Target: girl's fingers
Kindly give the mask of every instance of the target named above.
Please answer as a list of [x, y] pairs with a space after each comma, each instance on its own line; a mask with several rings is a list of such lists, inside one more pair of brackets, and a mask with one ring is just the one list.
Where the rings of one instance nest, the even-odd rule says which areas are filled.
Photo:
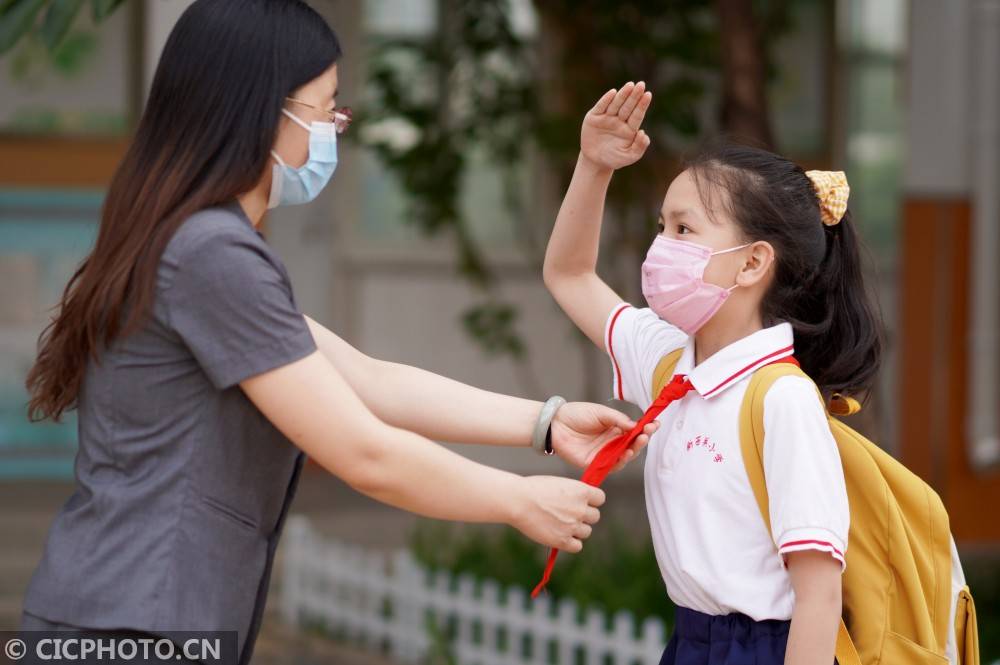
[[615, 97], [617, 90], [613, 88], [602, 95], [591, 111], [593, 114], [598, 115], [605, 113], [610, 103]]
[[591, 507], [589, 507], [585, 512], [582, 520], [584, 523], [592, 525], [597, 523], [600, 518], [600, 513], [598, 509]]
[[645, 83], [641, 81], [635, 85], [631, 92], [618, 111], [618, 115], [621, 120], [627, 121], [635, 108], [636, 108], [642, 98], [645, 91]]
[[644, 130], [639, 130], [637, 133], [633, 142], [629, 149], [630, 154], [641, 156], [650, 145], [650, 139]]
[[638, 130], [644, 118], [646, 112], [650, 105], [652, 94], [647, 91], [641, 97], [631, 113], [628, 117], [627, 122], [628, 126], [634, 131]]
[[634, 88], [634, 83], [630, 82], [622, 87], [617, 93], [606, 110], [605, 113], [612, 115], [616, 115], [624, 102], [627, 100]]

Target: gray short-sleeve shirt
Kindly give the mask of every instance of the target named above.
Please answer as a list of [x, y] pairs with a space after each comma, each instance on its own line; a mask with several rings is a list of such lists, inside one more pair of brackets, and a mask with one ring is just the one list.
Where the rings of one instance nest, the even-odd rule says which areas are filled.
[[88, 628], [126, 628], [140, 630], [238, 630], [243, 662], [248, 662], [263, 608], [275, 547], [304, 457], [251, 403], [237, 384], [244, 379], [302, 358], [317, 350], [310, 332], [296, 305], [287, 270], [236, 203], [201, 211], [184, 222], [169, 242], [159, 262], [154, 303], [142, 329], [115, 342], [88, 363], [79, 399], [79, 447], [75, 466], [76, 488], [51, 525], [42, 560], [30, 583], [23, 606], [27, 612], [55, 621]]

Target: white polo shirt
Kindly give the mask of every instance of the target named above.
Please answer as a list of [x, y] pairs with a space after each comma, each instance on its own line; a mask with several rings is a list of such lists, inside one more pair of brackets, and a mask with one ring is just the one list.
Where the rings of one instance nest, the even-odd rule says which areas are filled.
[[772, 533], [767, 533], [742, 460], [739, 433], [739, 413], [751, 373], [762, 365], [793, 354], [792, 326], [785, 322], [759, 331], [726, 347], [694, 368], [694, 340], [650, 311], [622, 303], [610, 314], [605, 331], [605, 344], [612, 361], [614, 397], [647, 409], [652, 401], [651, 386], [653, 371], [662, 357], [679, 348], [685, 349], [674, 372], [687, 375], [695, 389], [660, 414], [661, 427], [648, 444], [644, 471], [646, 504], [656, 556], [669, 596], [675, 604], [716, 616], [739, 611], [755, 620], [792, 618], [794, 595], [783, 554], [811, 548], [829, 553], [844, 565], [849, 525], [849, 509], [841, 458], [813, 384], [802, 377], [783, 377], [774, 383], [764, 401], [765, 442], [764, 468], [769, 497]]

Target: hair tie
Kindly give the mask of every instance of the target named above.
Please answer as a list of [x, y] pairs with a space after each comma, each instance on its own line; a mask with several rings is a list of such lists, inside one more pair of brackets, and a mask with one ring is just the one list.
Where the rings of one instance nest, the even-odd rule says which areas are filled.
[[811, 180], [820, 203], [821, 218], [824, 225], [831, 226], [838, 224], [842, 219], [847, 209], [848, 200], [850, 189], [844, 171], [827, 171], [811, 170], [806, 172], [806, 176]]

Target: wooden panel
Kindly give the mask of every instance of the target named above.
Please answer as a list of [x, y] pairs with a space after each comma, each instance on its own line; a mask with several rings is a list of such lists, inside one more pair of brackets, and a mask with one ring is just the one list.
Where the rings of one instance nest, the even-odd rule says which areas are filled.
[[902, 248], [899, 371], [899, 423], [901, 459], [909, 468], [933, 485], [948, 507], [956, 540], [965, 545], [1000, 546], [1000, 520], [985, 518], [986, 507], [1000, 505], [1000, 471], [983, 474], [974, 471], [968, 461], [967, 408], [969, 306], [971, 210], [965, 199], [908, 199], [904, 205]]
[[0, 186], [57, 187], [106, 187], [128, 147], [128, 139], [80, 139], [33, 137], [0, 136]]

